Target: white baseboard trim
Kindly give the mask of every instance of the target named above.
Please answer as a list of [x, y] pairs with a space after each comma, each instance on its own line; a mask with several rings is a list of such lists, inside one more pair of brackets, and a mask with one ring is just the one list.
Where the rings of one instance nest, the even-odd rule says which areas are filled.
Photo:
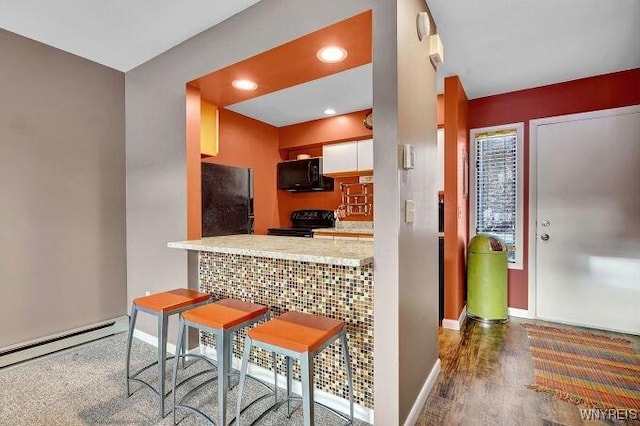
[[[150, 334], [144, 332], [136, 328], [134, 331], [133, 337], [138, 339], [142, 341], [155, 347], [158, 347], [158, 338]], [[175, 355], [176, 345], [170, 342], [167, 342], [167, 352], [172, 355]]]
[[[27, 342], [25, 342], [3, 349], [3, 351], [16, 351], [0, 356], [0, 368], [2, 368], [55, 352], [61, 351], [88, 342], [128, 330], [128, 316], [123, 316], [116, 318], [48, 336]], [[114, 323], [107, 327], [100, 328], [93, 330], [92, 329], [103, 326], [110, 323]], [[53, 339], [60, 339], [49, 342], [46, 341]], [[46, 342], [48, 343], [37, 344], [40, 342]], [[25, 347], [25, 349], [18, 349], [21, 347]], [[38, 346], [28, 347], [32, 345]]]
[[528, 310], [516, 308], [513, 308], [509, 307], [508, 310], [508, 316], [513, 317], [524, 318], [529, 319], [533, 319], [533, 317]]
[[404, 426], [413, 426], [417, 421], [431, 390], [435, 384], [441, 369], [441, 360], [438, 358], [431, 371], [424, 383], [420, 392], [407, 418], [404, 423]]
[[462, 327], [467, 316], [466, 311], [466, 304], [463, 308], [458, 320], [444, 319], [442, 321], [442, 327], [448, 329], [456, 330], [460, 330]]
[[[314, 391], [314, 400], [347, 415], [349, 414], [349, 401], [322, 390], [316, 388]], [[274, 376], [273, 371], [267, 369], [253, 364], [249, 364], [248, 374], [268, 384], [273, 384], [274, 380]], [[354, 417], [370, 424], [374, 424], [374, 411], [371, 409], [358, 404], [354, 404]], [[201, 350], [200, 353], [212, 359], [216, 359], [215, 349], [204, 345], [200, 345]], [[294, 380], [293, 385], [292, 392], [300, 395], [302, 391], [302, 387], [299, 381]], [[286, 376], [278, 375], [278, 386], [282, 388], [286, 388]], [[233, 368], [239, 370], [241, 366], [241, 359], [234, 357], [232, 364]]]

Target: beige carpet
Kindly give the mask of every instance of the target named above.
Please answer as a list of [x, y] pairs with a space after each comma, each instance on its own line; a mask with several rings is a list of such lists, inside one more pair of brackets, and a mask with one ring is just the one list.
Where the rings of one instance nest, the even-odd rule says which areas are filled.
[[[133, 396], [126, 398], [124, 365], [126, 336], [121, 334], [92, 342], [57, 354], [51, 355], [13, 367], [0, 369], [0, 425], [83, 425], [96, 424], [119, 425], [171, 425], [173, 420], [172, 414], [160, 420], [156, 396], [139, 384], [132, 384]], [[287, 419], [285, 406], [267, 415], [260, 424], [276, 426], [302, 424], [302, 414], [299, 402], [292, 402], [296, 408], [291, 419]], [[215, 382], [197, 394], [192, 403], [211, 417], [217, 412]], [[136, 340], [132, 352], [132, 372], [154, 360], [157, 352], [154, 347]], [[316, 407], [315, 419], [317, 425], [342, 425], [346, 422], [322, 407]], [[272, 403], [273, 399], [269, 398], [247, 411], [242, 418], [242, 424], [250, 424], [264, 408]], [[178, 410], [179, 425], [205, 424], [202, 420], [184, 410]], [[263, 388], [248, 381], [244, 402], [266, 393]], [[228, 420], [235, 416], [236, 387], [229, 394]], [[205, 362], [198, 362], [188, 367], [187, 371], [198, 371], [207, 368]], [[154, 383], [155, 369], [149, 369], [144, 377]], [[167, 410], [172, 409], [171, 398], [167, 398]], [[202, 380], [213, 377], [216, 373], [208, 373]], [[173, 368], [168, 367], [168, 380]], [[367, 425], [356, 420], [355, 425]], [[193, 387], [200, 382], [194, 380]]]

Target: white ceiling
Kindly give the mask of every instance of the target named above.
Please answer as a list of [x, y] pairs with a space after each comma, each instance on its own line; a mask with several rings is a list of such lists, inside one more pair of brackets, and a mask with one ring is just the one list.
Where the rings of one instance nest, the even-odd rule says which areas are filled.
[[459, 75], [469, 98], [475, 98], [628, 69], [640, 67], [640, 0], [486, 0], [480, 1], [458, 0], [426, 0], [433, 15], [444, 46], [444, 63], [439, 70], [439, 93], [442, 93], [442, 78], [449, 75]]
[[322, 78], [228, 106], [226, 108], [241, 114], [278, 127], [327, 117], [324, 113], [325, 109], [330, 108], [335, 109], [336, 115], [371, 108], [373, 103], [372, 90], [372, 65], [368, 64]]
[[[439, 92], [442, 92], [442, 78], [448, 75], [459, 75], [469, 97], [474, 98], [632, 68], [640, 67], [640, 0], [486, 0], [480, 1], [458, 0], [426, 0], [434, 17], [445, 48], [445, 61], [439, 70]], [[0, 0], [0, 27], [122, 71], [127, 71], [250, 6], [260, 0], [191, 0], [187, 2], [163, 0]], [[314, 93], [323, 94], [324, 90], [316, 88]]]
[[0, 27], [10, 31], [121, 71], [127, 71], [141, 64], [254, 4], [260, 0], [191, 0], [187, 1], [165, 0], [0, 0]]

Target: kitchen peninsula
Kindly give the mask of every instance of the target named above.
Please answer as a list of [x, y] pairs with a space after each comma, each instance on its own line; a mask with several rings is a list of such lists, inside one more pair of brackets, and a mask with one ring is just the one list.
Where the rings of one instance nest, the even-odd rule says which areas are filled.
[[[211, 293], [215, 299], [231, 297], [269, 306], [275, 316], [288, 311], [297, 311], [326, 316], [346, 321], [354, 376], [354, 395], [356, 404], [373, 410], [373, 241], [348, 241], [257, 235], [234, 235], [205, 238], [199, 240], [169, 243], [168, 247], [199, 252], [199, 290]], [[341, 398], [346, 398], [345, 387], [346, 381], [339, 344], [335, 344], [316, 357], [315, 388]], [[252, 363], [271, 370], [271, 358], [267, 352], [252, 351]], [[235, 357], [241, 358], [244, 335], [240, 332], [234, 342]], [[213, 337], [205, 334], [202, 338], [203, 345], [214, 346]], [[294, 369], [294, 379], [300, 380], [297, 365]], [[284, 374], [283, 366], [279, 364], [279, 374]]]

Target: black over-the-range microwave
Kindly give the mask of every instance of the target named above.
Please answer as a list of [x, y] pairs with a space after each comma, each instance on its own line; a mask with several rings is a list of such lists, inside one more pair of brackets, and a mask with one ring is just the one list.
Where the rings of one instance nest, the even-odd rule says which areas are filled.
[[278, 163], [277, 170], [277, 183], [278, 189], [295, 192], [326, 191], [333, 191], [334, 187], [334, 181], [332, 177], [323, 176], [322, 158], [308, 158], [310, 159], [295, 160]]

